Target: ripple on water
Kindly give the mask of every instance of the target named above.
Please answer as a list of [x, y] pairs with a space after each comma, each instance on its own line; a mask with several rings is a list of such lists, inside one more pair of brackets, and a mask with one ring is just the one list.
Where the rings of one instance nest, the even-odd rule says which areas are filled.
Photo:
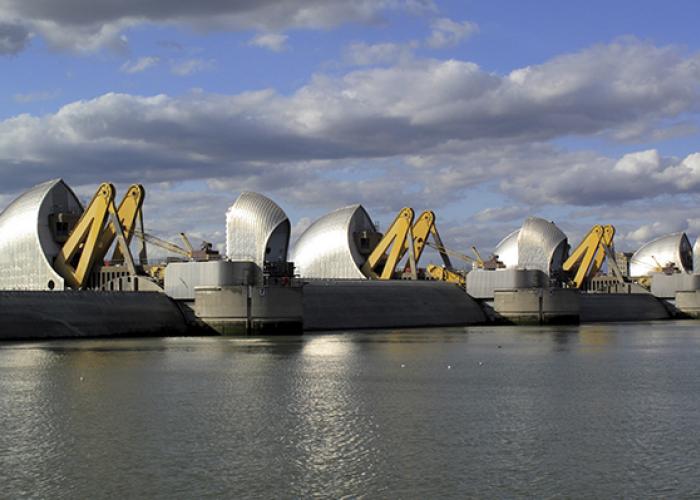
[[688, 497], [700, 494], [700, 372], [696, 369], [700, 348], [700, 332], [686, 323], [661, 325], [607, 325], [590, 328], [482, 328], [355, 333], [274, 339], [141, 339], [9, 345], [0, 346], [0, 412], [4, 428], [0, 436], [0, 481], [7, 496], [72, 497], [136, 496], [157, 498], [223, 496], [295, 497], [319, 496], [442, 497], [564, 496], [569, 497], [652, 496]]

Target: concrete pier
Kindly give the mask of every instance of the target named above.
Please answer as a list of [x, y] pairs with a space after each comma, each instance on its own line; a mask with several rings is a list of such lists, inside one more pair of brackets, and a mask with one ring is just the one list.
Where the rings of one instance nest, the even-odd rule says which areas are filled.
[[691, 291], [680, 291], [675, 294], [675, 308], [683, 315], [696, 319], [700, 318], [700, 290], [695, 290]]
[[487, 321], [484, 313], [477, 302], [456, 285], [438, 281], [381, 281], [359, 280], [310, 280], [304, 287], [304, 330], [330, 330], [374, 328], [429, 327], [481, 324]]
[[553, 288], [520, 288], [508, 290], [495, 290], [494, 295], [494, 311], [496, 315], [496, 319], [507, 323], [522, 324], [574, 324], [580, 322], [580, 292], [575, 289]]
[[187, 327], [183, 315], [175, 304], [163, 293], [149, 292], [63, 291], [59, 292], [25, 291], [0, 291], [0, 340], [91, 337], [147, 336], [168, 336], [185, 335]]
[[581, 314], [581, 322], [611, 322], [634, 321], [646, 321], [666, 319], [670, 318], [669, 311], [659, 299], [648, 293], [611, 294], [603, 293], [582, 293], [580, 298]]
[[264, 335], [275, 334], [280, 335], [301, 334], [303, 330], [302, 303], [302, 287], [268, 286], [263, 287], [253, 286], [202, 286], [195, 289], [194, 312], [199, 321], [221, 335]]

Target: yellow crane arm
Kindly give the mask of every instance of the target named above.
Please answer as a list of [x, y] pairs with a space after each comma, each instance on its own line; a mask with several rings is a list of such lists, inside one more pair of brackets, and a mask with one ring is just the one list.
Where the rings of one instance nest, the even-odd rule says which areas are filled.
[[54, 267], [57, 272], [62, 275], [68, 284], [75, 289], [83, 287], [97, 258], [96, 248], [109, 212], [114, 205], [115, 187], [109, 183], [102, 183], [96, 193], [58, 254], [54, 262]]
[[191, 256], [194, 251], [189, 239], [185, 233], [180, 231], [179, 235], [185, 245], [186, 249], [190, 254]]
[[178, 254], [191, 259], [193, 254], [189, 251], [182, 248], [175, 244], [157, 237], [151, 234], [143, 232], [139, 230], [135, 230], [134, 234], [138, 238], [148, 243], [155, 245], [168, 251], [172, 253]]
[[477, 265], [480, 269], [484, 267], [484, 262], [476, 246], [472, 244], [471, 248], [474, 253], [476, 257], [476, 261]]
[[[419, 216], [412, 228], [412, 232], [414, 247], [414, 255], [417, 263], [420, 259], [427, 243], [429, 235], [435, 230], [435, 215], [433, 211], [424, 211]], [[408, 250], [408, 241], [405, 241], [403, 248], [399, 257], [399, 261], [403, 257]]]
[[603, 234], [598, 251], [589, 271], [589, 276], [595, 276], [602, 266], [607, 254], [603, 245], [612, 250], [615, 231], [614, 225], [605, 225], [603, 228]]
[[[145, 196], [145, 190], [141, 184], [133, 184], [128, 190], [121, 202], [117, 210], [119, 223], [121, 224], [127, 245], [131, 242]], [[98, 252], [101, 252], [103, 258], [117, 235], [114, 225], [110, 222], [103, 232], [98, 242]], [[115, 247], [112, 260], [117, 262], [124, 261], [124, 256], [119, 245]]]
[[612, 225], [594, 225], [581, 242], [571, 254], [569, 258], [563, 263], [563, 271], [573, 273], [572, 284], [577, 288], [581, 288], [584, 282], [598, 272], [606, 256], [606, 247], [611, 249], [613, 241], [615, 230]]
[[429, 264], [426, 269], [429, 275], [434, 279], [440, 281], [444, 281], [457, 284], [463, 287], [467, 286], [466, 285], [466, 279], [464, 275], [458, 273], [444, 267], [438, 266], [433, 264]]
[[407, 249], [406, 240], [413, 224], [414, 212], [411, 208], [405, 206], [399, 213], [378, 244], [370, 254], [361, 270], [367, 277], [386, 280], [391, 278], [400, 259], [404, 254], [404, 245]]

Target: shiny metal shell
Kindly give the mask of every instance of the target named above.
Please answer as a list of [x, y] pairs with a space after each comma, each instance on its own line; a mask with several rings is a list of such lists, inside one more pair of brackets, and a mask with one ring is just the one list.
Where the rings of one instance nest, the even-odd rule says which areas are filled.
[[358, 248], [355, 237], [355, 232], [366, 231], [375, 231], [376, 229], [365, 209], [360, 205], [353, 205], [338, 209], [318, 219], [307, 228], [298, 239], [292, 252], [291, 259], [295, 264], [297, 271], [301, 277], [310, 278], [335, 279], [360, 279], [367, 277], [359, 270], [365, 260]]
[[64, 280], [53, 268], [52, 264], [60, 248], [56, 242], [49, 224], [49, 215], [59, 212], [81, 214], [83, 209], [78, 199], [69, 187], [59, 178], [35, 186], [15, 199], [0, 215], [0, 290], [64, 290]]
[[696, 240], [693, 246], [692, 253], [693, 251], [693, 273], [700, 274], [700, 235]]
[[273, 201], [265, 196], [254, 192], [243, 192], [229, 209], [226, 215], [226, 256], [233, 261], [249, 261], [254, 262], [263, 270], [265, 262], [286, 261], [291, 227], [285, 212]]
[[693, 251], [689, 240], [684, 231], [663, 236], [645, 244], [634, 253], [630, 262], [630, 275], [634, 277], [646, 276], [653, 272], [658, 270], [659, 265], [664, 266], [670, 263], [674, 264], [683, 272], [692, 272], [693, 266]]
[[511, 233], [498, 243], [493, 251], [493, 254], [498, 256], [498, 260], [504, 264], [508, 268], [516, 268], [518, 265], [518, 237], [520, 230], [519, 228]]
[[538, 217], [528, 217], [524, 222], [518, 234], [518, 267], [525, 269], [538, 269], [549, 275], [560, 271], [568, 252], [568, 246], [567, 237], [554, 223]]

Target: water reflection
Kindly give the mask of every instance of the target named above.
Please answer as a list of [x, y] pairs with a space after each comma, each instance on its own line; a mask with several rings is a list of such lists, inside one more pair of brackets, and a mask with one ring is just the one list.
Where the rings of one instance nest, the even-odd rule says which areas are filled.
[[138, 339], [7, 344], [0, 346], [0, 408], [4, 426], [0, 438], [0, 483], [6, 496], [71, 497], [134, 496], [154, 498], [221, 496], [294, 497], [321, 496], [421, 497], [586, 496], [692, 496], [700, 494], [700, 436], [696, 410], [700, 408], [699, 333], [696, 322], [565, 327], [477, 327], [430, 330], [383, 331], [261, 339], [202, 338], [190, 339]]
[[604, 351], [613, 345], [615, 341], [614, 329], [610, 325], [604, 324], [595, 324], [591, 325], [585, 325], [580, 329], [579, 336], [581, 345], [586, 346], [589, 350], [599, 352]]

